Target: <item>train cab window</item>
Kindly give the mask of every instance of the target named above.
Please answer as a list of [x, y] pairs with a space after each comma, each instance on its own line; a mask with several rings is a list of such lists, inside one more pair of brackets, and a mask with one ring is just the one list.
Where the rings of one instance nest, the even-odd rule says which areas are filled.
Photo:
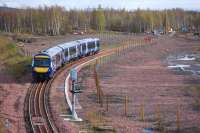
[[76, 53], [76, 47], [71, 47], [69, 48], [70, 54], [71, 55], [77, 54]]
[[82, 51], [86, 51], [86, 43], [83, 43], [82, 46]]
[[89, 42], [88, 45], [88, 49], [92, 49], [95, 48], [95, 42], [93, 41], [94, 42]]
[[50, 65], [50, 59], [42, 58], [35, 58], [34, 61], [34, 66], [37, 67], [49, 67]]

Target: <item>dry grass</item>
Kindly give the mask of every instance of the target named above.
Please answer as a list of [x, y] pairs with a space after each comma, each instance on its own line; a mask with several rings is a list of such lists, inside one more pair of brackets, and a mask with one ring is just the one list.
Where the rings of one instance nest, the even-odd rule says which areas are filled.
[[193, 96], [194, 100], [194, 104], [193, 102], [194, 109], [200, 111], [200, 87], [198, 86], [194, 86], [190, 87], [191, 92], [194, 97]]
[[29, 70], [28, 65], [32, 64], [31, 63], [31, 57], [26, 57], [22, 55], [19, 48], [11, 41], [5, 37], [0, 36], [0, 60], [1, 64], [4, 68], [5, 72], [6, 71], [17, 79], [18, 79], [22, 76]]
[[192, 97], [193, 97], [194, 101], [193, 104], [193, 108], [198, 111], [200, 111], [200, 87], [196, 85], [192, 85], [190, 86], [185, 88], [186, 94], [185, 95]]
[[113, 133], [115, 132], [114, 129], [107, 129], [103, 127], [106, 127], [105, 122], [106, 124], [106, 120], [104, 118], [102, 113], [98, 112], [88, 112], [87, 114], [87, 118], [90, 126], [87, 128], [87, 132], [92, 133]]
[[0, 133], [5, 133], [6, 132], [5, 128], [1, 119], [0, 120]]

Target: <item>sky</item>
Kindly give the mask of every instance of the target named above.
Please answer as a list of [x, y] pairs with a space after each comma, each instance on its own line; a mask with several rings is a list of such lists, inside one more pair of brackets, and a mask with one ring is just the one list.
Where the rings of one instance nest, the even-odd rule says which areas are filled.
[[103, 8], [111, 8], [120, 9], [124, 8], [128, 10], [133, 10], [138, 8], [143, 9], [165, 9], [178, 8], [182, 8], [186, 10], [200, 10], [200, 0], [0, 0], [0, 5], [6, 5], [9, 7], [15, 7], [19, 8], [30, 7], [38, 7], [39, 5], [43, 6], [44, 5], [50, 6], [53, 5], [57, 5], [65, 7], [66, 9], [70, 9], [74, 8], [78, 9], [93, 8], [98, 7], [99, 3]]

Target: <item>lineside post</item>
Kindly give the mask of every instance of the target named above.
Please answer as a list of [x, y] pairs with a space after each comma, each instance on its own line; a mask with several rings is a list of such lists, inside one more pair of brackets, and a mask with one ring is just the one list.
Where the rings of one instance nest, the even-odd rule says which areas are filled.
[[98, 103], [101, 103], [101, 94], [100, 90], [99, 81], [97, 73], [97, 61], [94, 65], [94, 75], [95, 81], [97, 92], [97, 99]]
[[140, 109], [140, 117], [141, 121], [144, 121], [144, 102], [142, 102]]
[[178, 108], [176, 114], [176, 122], [177, 132], [181, 131], [180, 130], [180, 105], [178, 105]]
[[127, 106], [128, 98], [129, 97], [125, 96], [125, 101], [124, 102], [125, 104], [124, 109], [124, 113], [126, 117], [127, 115]]
[[156, 114], [155, 118], [158, 124], [158, 127], [160, 131], [162, 127], [161, 126], [161, 117], [160, 110], [160, 106], [159, 103], [156, 107]]
[[107, 113], [109, 109], [108, 110], [109, 107], [108, 103], [109, 105], [108, 96], [107, 94], [106, 99], [106, 109]]

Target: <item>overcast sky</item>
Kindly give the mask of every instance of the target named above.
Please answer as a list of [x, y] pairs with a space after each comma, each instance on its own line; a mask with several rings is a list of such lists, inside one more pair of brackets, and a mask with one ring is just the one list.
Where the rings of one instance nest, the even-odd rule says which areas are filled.
[[104, 8], [123, 8], [130, 10], [139, 8], [144, 9], [148, 9], [146, 8], [153, 9], [158, 9], [181, 8], [189, 10], [200, 10], [200, 0], [0, 0], [0, 5], [6, 4], [9, 7], [28, 7], [26, 6], [32, 7], [36, 7], [40, 5], [49, 5], [47, 6], [55, 5], [59, 5], [64, 7], [67, 9], [76, 8], [80, 9], [97, 7], [100, 3]]

